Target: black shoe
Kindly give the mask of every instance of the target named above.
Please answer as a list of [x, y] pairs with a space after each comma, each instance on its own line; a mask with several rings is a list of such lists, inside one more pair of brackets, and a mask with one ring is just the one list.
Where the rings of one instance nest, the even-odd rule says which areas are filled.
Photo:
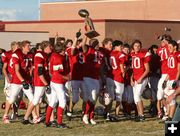
[[109, 115], [110, 122], [117, 122], [118, 120], [118, 118], [113, 116], [111, 116]]
[[57, 125], [56, 121], [50, 121], [50, 127], [56, 127]]
[[172, 121], [172, 118], [171, 117], [167, 117], [169, 118], [165, 121]]
[[140, 121], [144, 121], [145, 120], [145, 116], [143, 115], [144, 116], [139, 116]]
[[45, 126], [46, 128], [50, 127], [50, 124], [46, 124], [45, 122]]
[[127, 120], [131, 120], [132, 116], [131, 118], [131, 115], [127, 114], [126, 117]]
[[145, 117], [143, 116], [139, 116], [135, 118], [135, 122], [143, 122], [145, 119]]
[[21, 123], [25, 125], [29, 124], [33, 124], [28, 120], [23, 119], [21, 122]]
[[59, 124], [55, 127], [64, 129], [69, 128], [69, 127], [64, 124]]

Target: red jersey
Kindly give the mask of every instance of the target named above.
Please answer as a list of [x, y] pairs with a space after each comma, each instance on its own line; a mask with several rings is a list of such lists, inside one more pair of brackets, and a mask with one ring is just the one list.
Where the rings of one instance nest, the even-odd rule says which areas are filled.
[[72, 48], [73, 47], [68, 47], [66, 51], [69, 59], [70, 67], [71, 79], [74, 80], [83, 80], [83, 71], [82, 73], [83, 69], [83, 65], [84, 61], [83, 56], [83, 51], [80, 49], [75, 48], [75, 54], [73, 55], [71, 54]]
[[96, 50], [93, 48], [89, 46], [88, 49], [88, 50], [84, 55], [85, 59], [84, 68], [84, 77], [89, 77], [95, 79], [99, 79], [100, 71], [100, 69], [103, 62], [104, 64], [104, 55], [100, 50]]
[[157, 53], [160, 57], [161, 61], [160, 59], [161, 63], [161, 70], [162, 74], [167, 74], [168, 69], [167, 62], [168, 56], [169, 54], [168, 45], [165, 45], [163, 48], [162, 46], [158, 48]]
[[42, 65], [43, 69], [43, 74], [45, 78], [48, 83], [50, 82], [50, 78], [49, 74], [48, 65], [49, 61], [48, 63], [48, 55], [45, 53], [41, 51], [37, 51], [35, 55], [34, 56], [34, 74], [33, 72], [34, 76], [33, 78], [34, 82], [34, 86], [45, 86], [39, 77], [38, 72], [38, 66], [41, 65]]
[[120, 65], [122, 64], [124, 65], [126, 58], [125, 54], [119, 51], [112, 51], [110, 55], [110, 62], [111, 70], [108, 71], [108, 77], [109, 77], [118, 82], [123, 83], [124, 83], [124, 79], [122, 75], [121, 68], [120, 70]]
[[131, 53], [132, 61], [133, 75], [134, 80], [136, 80], [136, 81], [141, 77], [145, 70], [145, 68], [144, 64], [148, 63], [150, 60], [150, 53], [148, 52], [138, 52], [136, 55], [133, 51], [133, 53]]
[[52, 53], [50, 59], [50, 72], [52, 76], [51, 79], [51, 81], [55, 83], [64, 84], [65, 82], [65, 81], [62, 76], [63, 75], [65, 75], [65, 70], [66, 72], [65, 67], [66, 69], [65, 64], [66, 62], [65, 57], [66, 56], [63, 56], [57, 53]]
[[23, 54], [21, 49], [17, 49], [12, 55], [12, 63], [13, 67], [12, 78], [12, 83], [17, 84], [21, 84], [21, 82], [17, 76], [15, 72], [15, 65], [18, 64], [19, 66], [19, 71], [21, 75], [24, 79], [25, 81], [29, 83], [30, 81], [30, 65], [28, 56], [25, 54]]
[[169, 80], [176, 80], [176, 78], [178, 70], [178, 66], [180, 63], [180, 52], [178, 51], [179, 52], [172, 53], [169, 55], [167, 63], [168, 65], [169, 71], [168, 69]]
[[11, 74], [12, 74], [13, 69], [12, 64], [12, 58], [11, 60], [12, 56], [12, 52], [10, 49], [9, 51], [2, 53], [1, 58], [2, 56], [2, 61], [3, 63], [7, 63], [8, 67], [7, 68], [7, 72]]

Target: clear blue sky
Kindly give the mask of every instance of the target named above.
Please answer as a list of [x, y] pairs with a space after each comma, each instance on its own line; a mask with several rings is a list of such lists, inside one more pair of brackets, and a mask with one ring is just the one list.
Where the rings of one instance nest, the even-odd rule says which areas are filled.
[[0, 0], [0, 20], [5, 21], [12, 21], [29, 20], [38, 20], [39, 18], [39, 3], [45, 2], [49, 2], [64, 1], [74, 1], [72, 0]]

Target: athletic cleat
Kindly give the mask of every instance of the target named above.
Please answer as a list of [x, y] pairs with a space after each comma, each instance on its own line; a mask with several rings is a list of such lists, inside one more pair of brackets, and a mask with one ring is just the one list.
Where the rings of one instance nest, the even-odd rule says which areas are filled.
[[145, 120], [145, 116], [143, 115], [136, 117], [135, 120], [137, 122], [143, 122]]
[[89, 124], [88, 117], [88, 116], [89, 115], [85, 114], [82, 119], [84, 124]]
[[50, 121], [50, 126], [52, 127], [56, 127], [57, 125], [56, 121]]
[[45, 125], [46, 128], [51, 126], [49, 125], [51, 124], [46, 124], [45, 122]]
[[66, 114], [68, 121], [70, 121], [72, 117], [72, 112], [67, 112]]
[[117, 122], [118, 120], [118, 118], [113, 116], [110, 116], [110, 121], [113, 122]]
[[169, 118], [165, 121], [172, 121], [172, 118], [171, 117], [167, 117]]
[[9, 118], [7, 115], [2, 117], [4, 118], [2, 119], [4, 124], [6, 124], [10, 123]]
[[92, 119], [90, 119], [90, 123], [93, 125], [94, 125], [98, 124]]
[[132, 117], [130, 117], [132, 116], [127, 114], [126, 117], [127, 120], [131, 120]]
[[106, 121], [110, 121], [110, 116], [108, 115], [107, 114]]
[[67, 112], [66, 116], [67, 115], [69, 117], [73, 116], [72, 115], [72, 112]]
[[57, 128], [61, 128], [64, 129], [69, 128], [67, 125], [63, 124], [59, 124], [55, 127]]
[[108, 114], [106, 118], [106, 121], [115, 122], [117, 122], [118, 119], [115, 117]]
[[29, 124], [33, 124], [28, 120], [23, 119], [21, 122], [21, 123], [25, 125]]
[[140, 115], [142, 116], [139, 116], [140, 121], [144, 121], [145, 120], [145, 116], [144, 115]]
[[162, 121], [167, 121], [169, 117], [166, 115], [164, 117], [163, 115]]

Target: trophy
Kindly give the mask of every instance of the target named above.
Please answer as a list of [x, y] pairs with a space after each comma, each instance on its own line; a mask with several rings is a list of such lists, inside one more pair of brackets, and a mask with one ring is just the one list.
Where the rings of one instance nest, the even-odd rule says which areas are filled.
[[89, 13], [86, 9], [83, 9], [79, 10], [78, 14], [83, 18], [85, 18], [85, 28], [87, 32], [85, 34], [87, 37], [91, 39], [92, 38], [99, 36], [99, 33], [95, 31], [95, 29], [92, 21], [90, 17], [89, 18]]

